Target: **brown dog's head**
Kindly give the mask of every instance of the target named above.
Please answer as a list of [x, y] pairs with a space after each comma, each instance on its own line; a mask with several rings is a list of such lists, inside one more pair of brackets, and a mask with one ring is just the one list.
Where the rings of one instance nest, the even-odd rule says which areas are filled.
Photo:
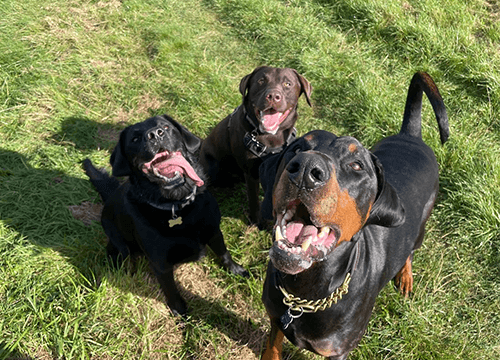
[[193, 192], [194, 187], [204, 187], [203, 175], [195, 154], [201, 144], [201, 140], [167, 115], [153, 117], [128, 127], [121, 132], [119, 141], [112, 154], [110, 160], [114, 176], [130, 176], [131, 182], [144, 189], [144, 193], [153, 196], [158, 193], [165, 198], [173, 200], [180, 200]]
[[309, 133], [290, 144], [284, 152], [268, 159], [261, 165], [260, 178], [266, 195], [262, 207], [263, 216], [269, 217], [271, 210], [275, 220], [274, 233], [274, 243], [270, 251], [270, 258], [276, 268], [284, 273], [295, 274], [310, 268], [315, 262], [323, 261], [342, 241], [348, 241], [367, 224], [375, 224], [388, 227], [401, 225], [404, 220], [404, 212], [397, 194], [393, 187], [385, 181], [383, 168], [378, 159], [353, 137], [338, 137], [326, 131], [317, 130]]
[[262, 67], [258, 67], [250, 74], [245, 76], [240, 83], [240, 91], [243, 96], [243, 103], [247, 111], [251, 117], [256, 119], [259, 125], [259, 130], [263, 133], [275, 134], [281, 125], [285, 128], [291, 127], [295, 121], [296, 117], [296, 110], [298, 99], [303, 92], [305, 94], [307, 102], [311, 106], [310, 96], [312, 91], [311, 85], [302, 75], [298, 74], [296, 70], [288, 68]]

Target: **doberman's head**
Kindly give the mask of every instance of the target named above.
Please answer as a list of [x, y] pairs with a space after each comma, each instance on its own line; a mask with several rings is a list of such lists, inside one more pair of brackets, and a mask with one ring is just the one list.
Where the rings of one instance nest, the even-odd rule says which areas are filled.
[[201, 140], [167, 115], [153, 117], [125, 128], [121, 133], [119, 141], [110, 158], [114, 176], [130, 176], [131, 181], [150, 188], [155, 193], [159, 192], [165, 198], [172, 200], [180, 200], [192, 193], [194, 188], [204, 186], [202, 171], [196, 160], [195, 154], [200, 146]]
[[310, 268], [315, 262], [323, 261], [342, 242], [352, 240], [354, 235], [369, 223], [388, 227], [400, 225], [404, 220], [404, 211], [394, 188], [385, 181], [382, 165], [372, 153], [363, 147], [359, 141], [351, 137], [338, 137], [326, 131], [317, 130], [309, 133], [293, 142], [284, 152], [271, 158], [263, 163], [260, 170], [260, 176], [265, 193], [262, 211], [264, 216], [269, 218], [272, 212], [275, 221], [274, 230], [274, 243], [270, 251], [271, 260], [276, 268], [284, 273], [295, 274]]
[[296, 118], [296, 109], [299, 97], [304, 92], [308, 104], [311, 105], [310, 97], [312, 90], [310, 83], [294, 69], [269, 67], [257, 67], [251, 74], [245, 76], [240, 83], [240, 91], [243, 96], [243, 103], [247, 112], [252, 119], [254, 116], [258, 123], [259, 129], [262, 133], [276, 134], [280, 126], [287, 128], [293, 126]]

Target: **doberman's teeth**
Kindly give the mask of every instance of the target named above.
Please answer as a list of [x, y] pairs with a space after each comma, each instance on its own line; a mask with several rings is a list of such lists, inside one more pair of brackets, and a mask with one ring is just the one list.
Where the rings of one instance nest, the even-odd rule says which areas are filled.
[[284, 238], [281, 232], [281, 226], [277, 225], [279, 226], [276, 226], [275, 231], [275, 240], [278, 241], [283, 240]]
[[326, 226], [322, 227], [319, 234], [318, 233], [318, 238], [322, 238], [328, 236], [330, 232], [330, 228]]
[[308, 249], [312, 241], [313, 236], [308, 236], [301, 245], [302, 250], [305, 251]]

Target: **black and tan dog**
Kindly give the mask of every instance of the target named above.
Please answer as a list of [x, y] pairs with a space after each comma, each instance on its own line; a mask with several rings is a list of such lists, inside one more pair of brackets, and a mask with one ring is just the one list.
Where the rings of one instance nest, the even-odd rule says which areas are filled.
[[286, 145], [295, 139], [295, 125], [297, 118], [297, 104], [300, 96], [303, 92], [309, 105], [312, 88], [309, 82], [294, 69], [287, 68], [259, 67], [241, 80], [239, 89], [243, 97], [243, 102], [237, 109], [218, 124], [203, 142], [200, 154], [200, 162], [206, 171], [211, 184], [218, 185], [222, 184], [233, 175], [243, 176], [245, 181], [249, 203], [249, 216], [251, 223], [258, 224], [260, 220], [258, 195], [259, 189], [258, 169], [264, 157], [271, 154], [280, 152]]
[[168, 306], [174, 314], [186, 314], [186, 305], [174, 282], [174, 265], [198, 260], [205, 252], [206, 244], [220, 257], [223, 266], [233, 273], [247, 277], [249, 272], [233, 261], [226, 247], [219, 227], [220, 221], [220, 213], [216, 200], [205, 188], [202, 172], [195, 156], [202, 141], [167, 115], [150, 118], [145, 121], [128, 127], [121, 132], [119, 141], [110, 158], [114, 177], [129, 176], [128, 181], [120, 186], [116, 178], [108, 176], [105, 171], [97, 170], [87, 158], [84, 162], [85, 171], [105, 202], [101, 220], [102, 225], [109, 240], [107, 248], [108, 254], [115, 263], [133, 254], [145, 254], [151, 265], [166, 297]]
[[405, 296], [411, 294], [413, 285], [412, 266], [413, 252], [422, 245], [426, 221], [430, 215], [438, 193], [438, 165], [433, 151], [421, 140], [421, 108], [423, 90], [433, 105], [439, 127], [442, 144], [448, 139], [448, 122], [444, 103], [432, 79], [426, 73], [417, 73], [411, 80], [400, 134], [381, 140], [370, 153], [353, 137], [338, 137], [326, 131], [313, 131], [298, 139], [281, 154], [264, 162], [261, 167], [261, 180], [266, 193], [263, 208], [263, 216], [275, 216], [274, 239], [262, 298], [271, 321], [270, 336], [262, 360], [280, 359], [281, 345], [284, 335], [297, 346], [332, 359], [346, 359], [350, 351], [356, 347], [365, 332], [377, 295], [392, 278]]

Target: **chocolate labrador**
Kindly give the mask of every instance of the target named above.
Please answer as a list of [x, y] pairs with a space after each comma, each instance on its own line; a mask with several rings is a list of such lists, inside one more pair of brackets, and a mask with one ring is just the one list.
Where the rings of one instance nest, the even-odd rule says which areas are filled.
[[309, 82], [294, 69], [269, 67], [265, 66], [256, 68], [251, 74], [247, 75], [241, 80], [239, 89], [243, 97], [243, 103], [216, 126], [202, 143], [200, 155], [200, 163], [208, 174], [210, 184], [217, 185], [223, 184], [235, 174], [239, 176], [243, 175], [246, 186], [249, 205], [249, 214], [250, 222], [261, 226], [258, 195], [259, 191], [259, 177], [258, 170], [263, 158], [271, 154], [278, 153], [295, 138], [296, 131], [294, 127], [297, 119], [297, 106], [300, 95], [304, 93], [309, 106], [312, 88]]

